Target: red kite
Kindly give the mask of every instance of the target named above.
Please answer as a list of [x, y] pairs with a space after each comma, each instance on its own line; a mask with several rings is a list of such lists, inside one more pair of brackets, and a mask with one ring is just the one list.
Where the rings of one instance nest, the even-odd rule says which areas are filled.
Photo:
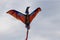
[[28, 32], [30, 28], [30, 24], [35, 16], [41, 11], [41, 8], [39, 7], [36, 9], [30, 14], [29, 15], [29, 10], [27, 10], [31, 7], [27, 7], [25, 12], [26, 14], [26, 15], [21, 13], [21, 12], [14, 10], [10, 10], [6, 13], [8, 13], [17, 19], [22, 21], [26, 26], [27, 30], [27, 33], [26, 40], [28, 39]]

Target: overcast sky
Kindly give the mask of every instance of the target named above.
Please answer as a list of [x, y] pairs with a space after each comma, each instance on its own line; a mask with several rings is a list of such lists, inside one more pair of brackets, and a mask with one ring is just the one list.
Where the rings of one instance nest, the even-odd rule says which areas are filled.
[[8, 10], [13, 9], [17, 10], [25, 14], [25, 10], [27, 6], [31, 6], [30, 7], [29, 11], [30, 13], [38, 7], [39, 7], [43, 10], [40, 12], [39, 13], [32, 22], [30, 26], [31, 26], [31, 28], [29, 32], [29, 36], [28, 40], [60, 40], [60, 1], [58, 0], [28, 0], [30, 1], [26, 0], [0, 0], [0, 40], [25, 40], [26, 33], [26, 29], [24, 24], [19, 20], [16, 19], [10, 15], [6, 13]]

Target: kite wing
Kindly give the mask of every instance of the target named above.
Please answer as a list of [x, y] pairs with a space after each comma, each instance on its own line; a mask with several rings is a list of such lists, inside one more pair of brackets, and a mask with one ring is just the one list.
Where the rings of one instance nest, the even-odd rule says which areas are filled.
[[30, 23], [36, 15], [41, 11], [41, 8], [37, 8], [37, 9], [33, 11], [30, 15]]
[[24, 24], [25, 22], [25, 15], [20, 12], [19, 12], [15, 10], [10, 10], [6, 13], [8, 13], [17, 19], [21, 20]]

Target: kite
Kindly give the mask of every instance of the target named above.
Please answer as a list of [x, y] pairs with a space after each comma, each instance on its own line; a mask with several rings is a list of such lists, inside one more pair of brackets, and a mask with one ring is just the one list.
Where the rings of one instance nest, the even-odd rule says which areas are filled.
[[11, 15], [17, 19], [22, 21], [26, 26], [25, 26], [27, 29], [26, 40], [28, 39], [28, 34], [30, 27], [30, 25], [35, 16], [41, 11], [41, 8], [39, 7], [36, 9], [30, 14], [29, 13], [29, 8], [31, 7], [27, 7], [25, 13], [27, 14], [24, 14], [18, 11], [14, 10], [9, 10], [7, 13]]

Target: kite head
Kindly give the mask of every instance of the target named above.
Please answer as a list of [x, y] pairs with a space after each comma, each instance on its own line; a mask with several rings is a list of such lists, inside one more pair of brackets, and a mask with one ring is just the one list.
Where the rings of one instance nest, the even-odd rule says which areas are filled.
[[29, 13], [28, 9], [31, 7], [27, 7], [25, 13], [28, 14]]

